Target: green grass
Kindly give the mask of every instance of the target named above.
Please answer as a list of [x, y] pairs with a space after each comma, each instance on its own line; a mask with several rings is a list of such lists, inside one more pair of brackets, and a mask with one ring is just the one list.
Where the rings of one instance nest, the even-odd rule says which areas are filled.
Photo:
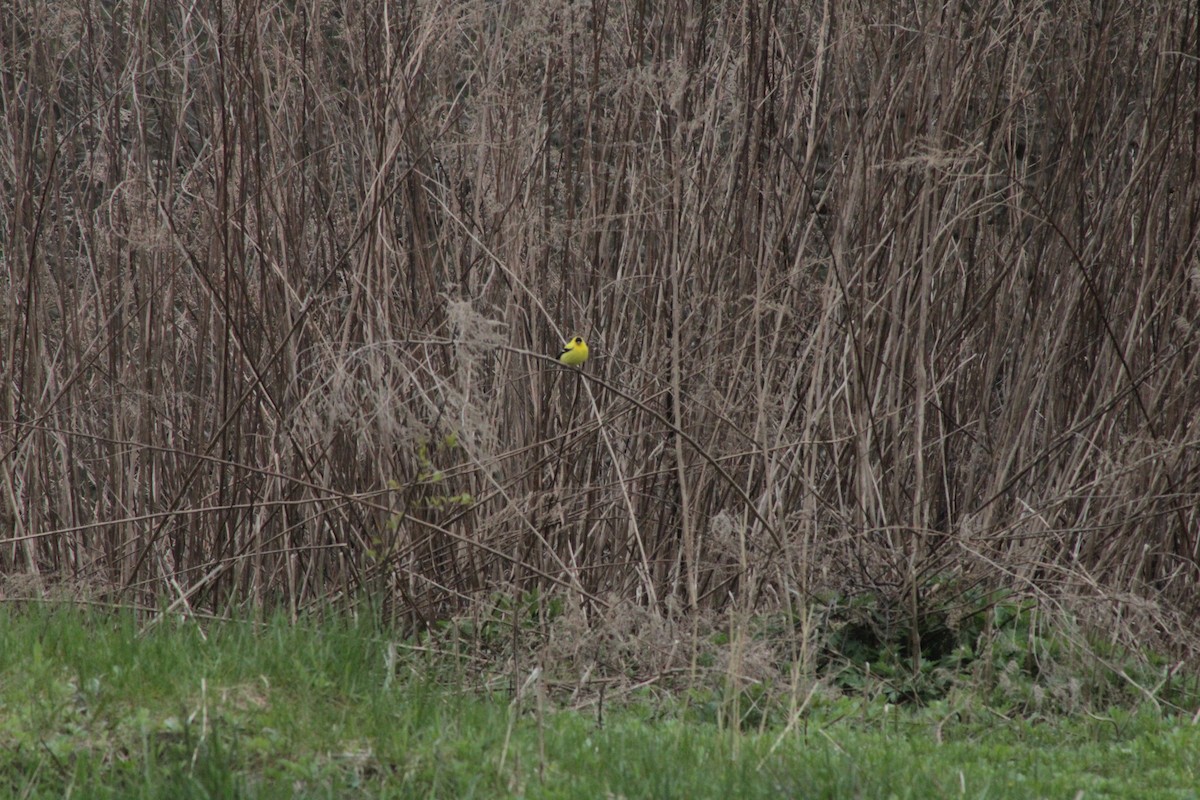
[[912, 798], [945, 797], [994, 798], [1194, 797], [1200, 781], [1200, 729], [1186, 716], [1168, 717], [1149, 707], [1038, 721], [1007, 720], [967, 701], [953, 711], [943, 702], [908, 711], [858, 698], [825, 698], [792, 726], [742, 734], [705, 720], [694, 706], [650, 698], [607, 710], [600, 728], [593, 712], [513, 710], [506, 696], [479, 691], [476, 682], [446, 674], [446, 668], [406, 662], [385, 682], [385, 640], [375, 630], [338, 621], [295, 625], [280, 620], [257, 626], [246, 623], [162, 626], [141, 637], [132, 616], [35, 607], [19, 611], [0, 607], [0, 797], [563, 797], [696, 798], [713, 797]]

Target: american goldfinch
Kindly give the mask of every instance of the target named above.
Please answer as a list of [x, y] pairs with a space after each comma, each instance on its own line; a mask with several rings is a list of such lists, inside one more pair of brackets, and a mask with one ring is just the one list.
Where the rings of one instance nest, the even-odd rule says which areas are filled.
[[580, 366], [588, 359], [589, 353], [588, 346], [582, 337], [576, 336], [567, 341], [558, 357], [561, 363], [571, 366]]

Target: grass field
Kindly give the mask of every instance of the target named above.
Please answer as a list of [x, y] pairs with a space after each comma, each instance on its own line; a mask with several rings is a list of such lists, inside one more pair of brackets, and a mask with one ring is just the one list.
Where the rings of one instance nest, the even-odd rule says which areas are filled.
[[0, 795], [15, 797], [675, 797], [967, 797], [973, 798], [1086, 797], [1192, 798], [1200, 781], [1200, 728], [1186, 715], [1171, 716], [1147, 706], [1062, 718], [1012, 720], [968, 699], [907, 709], [832, 694], [810, 704], [804, 714], [750, 731], [734, 731], [704, 705], [647, 689], [609, 703], [599, 716], [595, 701], [557, 702], [536, 679], [525, 683], [523, 699], [514, 704], [509, 686], [491, 686], [425, 660], [402, 656], [388, 668], [388, 643], [375, 629], [336, 622], [294, 625], [288, 622], [163, 625], [143, 634], [131, 615], [36, 607], [18, 612], [8, 607], [0, 615]]

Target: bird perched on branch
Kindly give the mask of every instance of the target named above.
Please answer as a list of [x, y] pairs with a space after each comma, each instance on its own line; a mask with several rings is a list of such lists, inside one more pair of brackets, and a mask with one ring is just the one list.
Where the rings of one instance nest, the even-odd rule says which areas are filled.
[[588, 358], [589, 354], [588, 346], [582, 337], [575, 336], [566, 342], [558, 357], [559, 361], [564, 364], [570, 366], [580, 366], [584, 364]]

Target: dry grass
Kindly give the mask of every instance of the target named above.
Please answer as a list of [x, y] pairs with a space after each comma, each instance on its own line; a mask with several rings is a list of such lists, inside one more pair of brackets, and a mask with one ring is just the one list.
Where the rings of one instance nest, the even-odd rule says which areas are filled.
[[[1200, 527], [1200, 259], [1199, 17], [1192, 2], [895, 4], [465, 2], [109, 4], [17, 1], [0, 11], [4, 282], [0, 396], [0, 569], [110, 585], [123, 600], [216, 610], [244, 604], [308, 605], [382, 592], [393, 615], [419, 626], [501, 593], [565, 594], [587, 620], [615, 602], [665, 616], [803, 606], [815, 590], [881, 595], [902, 618], [950, 601], [937, 587], [1004, 586], [1081, 606], [1135, 635], [1194, 642]], [[573, 331], [587, 336], [595, 355], [581, 373], [539, 359]]]

